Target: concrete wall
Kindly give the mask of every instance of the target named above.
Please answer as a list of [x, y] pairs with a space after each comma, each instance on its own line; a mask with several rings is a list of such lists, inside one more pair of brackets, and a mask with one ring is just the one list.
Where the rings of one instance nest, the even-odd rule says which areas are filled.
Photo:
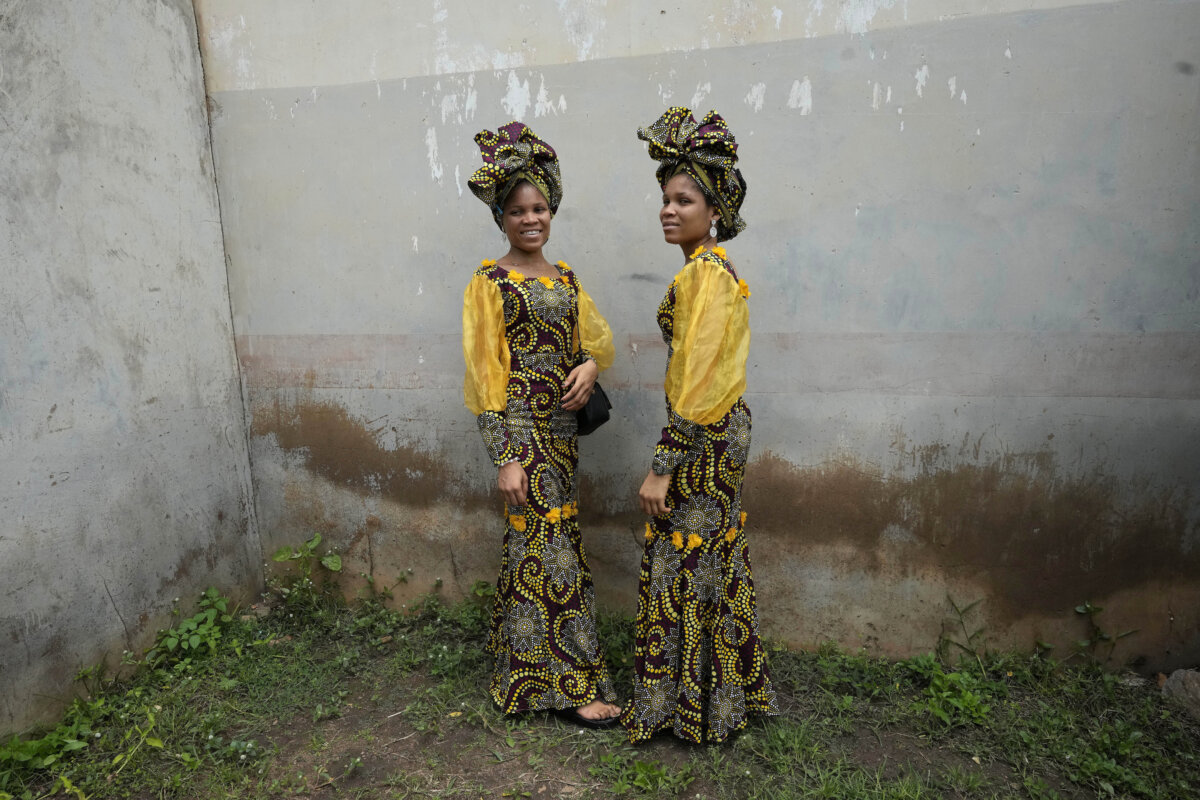
[[995, 646], [1030, 648], [1036, 638], [1067, 646], [1085, 630], [1071, 608], [1087, 599], [1106, 608], [1099, 622], [1110, 630], [1140, 629], [1115, 654], [1157, 669], [1200, 659], [1200, 152], [1200, 2], [1000, 2], [868, 0], [823, 3], [711, 2], [654, 5], [616, 0], [529, 0], [518, 11], [480, 2], [359, 0], [335, 5], [198, 0], [239, 356], [249, 391], [256, 503], [267, 550], [319, 530], [347, 555], [349, 572], [373, 573], [382, 584], [407, 575], [400, 601], [444, 578], [451, 592], [494, 577], [499, 547], [499, 499], [473, 420], [461, 405], [460, 293], [477, 262], [504, 252], [499, 234], [464, 184], [478, 162], [473, 134], [521, 118], [559, 149], [567, 185], [548, 254], [574, 265], [616, 331], [619, 361], [603, 380], [617, 404], [615, 421], [582, 444], [585, 538], [604, 601], [632, 609], [642, 526], [632, 502], [661, 422], [663, 356], [652, 313], [681, 256], [660, 241], [653, 167], [633, 132], [673, 103], [720, 109], [741, 141], [750, 228], [729, 247], [750, 285], [754, 335], [749, 380], [755, 439], [746, 505], [764, 623], [772, 634], [800, 644], [828, 639], [898, 655], [933, 647], [951, 606], [983, 598], [972, 618]]
[[69, 697], [77, 670], [148, 646], [177, 596], [186, 611], [205, 587], [214, 584], [245, 597], [262, 585], [261, 554], [252, 512], [245, 419], [232, 341], [231, 320], [194, 14], [187, 0], [161, 2], [0, 0], [0, 574], [0, 732], [14, 731], [51, 714]]

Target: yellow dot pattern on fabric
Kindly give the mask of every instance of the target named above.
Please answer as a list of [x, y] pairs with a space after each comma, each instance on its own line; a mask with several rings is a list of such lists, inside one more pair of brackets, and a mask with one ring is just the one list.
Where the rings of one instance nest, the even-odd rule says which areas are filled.
[[507, 194], [520, 179], [528, 180], [544, 195], [553, 214], [557, 213], [562, 197], [562, 181], [556, 151], [523, 123], [513, 121], [493, 132], [488, 130], [481, 131], [474, 138], [484, 162], [467, 181], [472, 192], [489, 207], [498, 226], [503, 230], [502, 209]]
[[559, 280], [534, 281], [494, 264], [483, 264], [475, 273], [498, 286], [504, 310], [504, 337], [512, 360], [506, 392], [507, 406], [503, 412], [486, 411], [479, 415], [481, 433], [494, 460], [502, 454], [518, 460], [530, 479], [526, 506], [505, 508], [502, 559], [486, 645], [494, 663], [489, 692], [504, 712], [575, 708], [598, 698], [613, 701], [615, 695], [596, 633], [594, 588], [578, 525], [577, 440], [575, 413], [561, 410], [562, 384], [574, 364], [572, 350], [578, 315], [579, 280], [565, 263], [559, 264]]
[[[631, 741], [638, 743], [664, 730], [693, 743], [719, 743], [746, 725], [750, 714], [779, 714], [760, 636], [748, 545], [745, 534], [746, 514], [741, 509], [741, 490], [749, 452], [751, 419], [749, 407], [740, 397], [721, 419], [703, 426], [675, 415], [667, 400], [668, 424], [656, 449], [656, 472], [662, 463], [671, 473], [667, 502], [672, 512], [652, 518], [646, 528], [640, 575], [635, 647], [633, 698], [621, 715]], [[672, 286], [659, 306], [658, 321], [666, 342], [672, 343], [676, 289]], [[693, 255], [713, 261], [737, 277], [725, 256], [714, 250]]]
[[720, 242], [731, 239], [746, 228], [746, 222], [738, 215], [746, 193], [746, 183], [737, 165], [737, 144], [724, 119], [713, 109], [697, 124], [690, 108], [679, 106], [669, 108], [655, 123], [637, 130], [638, 138], [648, 142], [648, 155], [660, 163], [655, 172], [660, 186], [665, 186], [669, 179], [680, 171], [692, 177], [705, 195], [720, 211], [717, 237]]

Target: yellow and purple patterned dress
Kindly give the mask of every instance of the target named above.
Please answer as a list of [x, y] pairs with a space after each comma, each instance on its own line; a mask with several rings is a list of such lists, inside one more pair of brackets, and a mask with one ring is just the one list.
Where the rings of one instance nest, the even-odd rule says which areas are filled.
[[590, 357], [602, 371], [612, 364], [614, 353], [609, 328], [567, 264], [558, 262], [558, 278], [529, 278], [485, 260], [465, 290], [463, 316], [466, 406], [476, 415], [490, 458], [496, 466], [518, 460], [530, 478], [526, 507], [506, 509], [501, 564], [486, 650], [495, 658], [489, 693], [504, 712], [576, 708], [596, 699], [613, 700], [611, 684], [596, 633], [593, 581], [582, 546], [578, 522], [576, 413], [562, 409], [563, 383], [573, 366]]
[[694, 743], [718, 743], [746, 725], [747, 715], [779, 713], [760, 640], [755, 597], [741, 505], [741, 488], [750, 445], [751, 415], [743, 397], [749, 343], [747, 289], [719, 247], [707, 252], [697, 251], [673, 281], [658, 310], [658, 323], [669, 348], [666, 388], [668, 423], [655, 450], [653, 469], [658, 474], [672, 474], [666, 503], [671, 511], [648, 522], [640, 577], [632, 702], [621, 715], [632, 742], [637, 742], [665, 730]]

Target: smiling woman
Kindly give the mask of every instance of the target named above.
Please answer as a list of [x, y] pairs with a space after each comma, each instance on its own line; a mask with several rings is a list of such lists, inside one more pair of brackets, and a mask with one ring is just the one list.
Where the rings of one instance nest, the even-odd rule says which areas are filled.
[[467, 287], [463, 306], [464, 399], [477, 419], [488, 453], [498, 470], [497, 485], [506, 502], [501, 563], [487, 649], [495, 659], [490, 695], [505, 713], [539, 710], [559, 711], [583, 726], [613, 725], [619, 712], [596, 633], [593, 585], [578, 527], [576, 412], [590, 397], [598, 372], [612, 364], [614, 354], [610, 330], [570, 268], [562, 261], [552, 264], [542, 254], [563, 192], [555, 151], [521, 123], [513, 122], [494, 133], [485, 130], [476, 136], [485, 163], [468, 181], [473, 192], [489, 206], [510, 247], [499, 260], [484, 260]]

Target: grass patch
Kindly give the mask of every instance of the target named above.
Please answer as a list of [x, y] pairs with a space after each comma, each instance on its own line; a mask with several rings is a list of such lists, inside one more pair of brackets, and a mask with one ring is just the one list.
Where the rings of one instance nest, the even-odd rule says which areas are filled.
[[[619, 731], [579, 731], [548, 715], [503, 716], [485, 695], [489, 667], [482, 651], [492, 593], [481, 584], [465, 603], [446, 605], [434, 594], [401, 614], [377, 594], [354, 604], [339, 603], [312, 581], [311, 570], [276, 600], [269, 614], [240, 613], [214, 592], [208, 593], [136, 663], [133, 676], [115, 681], [92, 669], [79, 677], [89, 690], [54, 727], [0, 742], [0, 798], [216, 798], [687, 797], [924, 799], [929, 798], [1179, 798], [1200, 796], [1200, 725], [1163, 702], [1154, 686], [1083, 663], [1063, 666], [1040, 655], [971, 655], [955, 663], [931, 653], [898, 663], [827, 646], [808, 653], [773, 647], [770, 661], [783, 715], [755, 722], [725, 747], [694, 747], [665, 736], [633, 748]], [[633, 632], [631, 620], [607, 614], [598, 621], [617, 686], [629, 686]]]

